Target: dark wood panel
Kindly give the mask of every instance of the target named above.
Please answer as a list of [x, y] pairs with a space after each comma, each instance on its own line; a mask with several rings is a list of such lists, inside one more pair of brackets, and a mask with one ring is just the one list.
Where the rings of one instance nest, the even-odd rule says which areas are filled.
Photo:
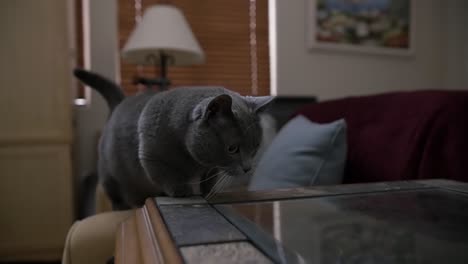
[[128, 219], [121, 224], [119, 230], [116, 235], [115, 256], [115, 263], [119, 264], [142, 263], [141, 250], [137, 229], [135, 216]]
[[[75, 42], [76, 48], [75, 50], [76, 54], [76, 67], [80, 68], [84, 68], [84, 55], [83, 40], [84, 36], [83, 27], [83, 13], [82, 0], [74, 0], [75, 14], [75, 28], [76, 44]], [[80, 82], [76, 82], [77, 88], [75, 96], [77, 98], [85, 98], [85, 86]]]
[[[145, 205], [141, 211], [145, 214], [149, 228], [152, 229], [154, 236], [155, 244], [162, 256], [164, 263], [183, 263], [183, 261], [179, 251], [170, 234], [161, 216], [160, 212], [156, 206], [153, 199], [149, 198], [145, 201]], [[151, 232], [150, 230], [145, 232]], [[153, 262], [147, 262], [150, 263], [155, 263]]]
[[164, 252], [161, 246], [161, 243], [168, 243], [168, 241], [162, 240], [158, 240], [155, 235], [156, 233], [149, 219], [147, 210], [145, 208], [137, 209], [135, 218], [136, 224], [137, 234], [139, 238], [141, 251], [142, 255], [141, 254], [142, 263], [165, 263], [163, 253]]

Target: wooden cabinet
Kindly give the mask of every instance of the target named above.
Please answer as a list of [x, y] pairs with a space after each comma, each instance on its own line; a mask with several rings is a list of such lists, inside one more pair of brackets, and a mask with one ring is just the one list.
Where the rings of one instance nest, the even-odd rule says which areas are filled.
[[56, 260], [60, 259], [66, 234], [73, 220], [71, 162], [70, 154], [71, 136], [71, 103], [70, 93], [71, 81], [70, 70], [71, 66], [67, 9], [68, 1], [56, 0], [19, 0], [15, 1], [0, 1], [0, 127], [0, 261], [11, 260]]

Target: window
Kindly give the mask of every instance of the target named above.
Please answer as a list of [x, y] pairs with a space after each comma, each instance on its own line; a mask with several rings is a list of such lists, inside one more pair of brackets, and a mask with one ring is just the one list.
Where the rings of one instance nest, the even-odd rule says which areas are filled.
[[[90, 69], [90, 41], [89, 36], [90, 32], [89, 15], [89, 0], [74, 0], [74, 19], [75, 41], [75, 65], [78, 68]], [[85, 105], [89, 103], [90, 95], [91, 94], [89, 88], [88, 88], [80, 82], [76, 80], [76, 89], [74, 95], [75, 101], [74, 99], [75, 105]]]
[[[168, 76], [172, 83], [172, 87], [179, 86], [206, 85], [219, 85], [246, 95], [268, 95], [270, 90], [269, 69], [268, 26], [268, 0], [174, 0], [169, 2], [178, 7], [184, 14], [201, 46], [205, 53], [206, 59], [205, 64], [182, 67], [168, 67]], [[142, 9], [160, 2], [155, 0], [119, 0], [119, 46], [121, 50], [135, 25], [135, 13], [139, 3], [143, 4]], [[144, 67], [126, 63], [121, 58], [121, 82], [126, 94], [134, 94], [139, 88], [133, 84], [133, 78], [137, 75], [148, 77], [154, 77], [155, 71], [154, 67]]]

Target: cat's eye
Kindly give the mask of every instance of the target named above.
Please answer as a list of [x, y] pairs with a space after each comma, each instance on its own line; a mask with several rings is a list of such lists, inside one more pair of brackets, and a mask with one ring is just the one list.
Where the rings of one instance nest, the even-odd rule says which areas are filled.
[[239, 152], [239, 146], [237, 145], [230, 145], [227, 150], [229, 154], [234, 154]]

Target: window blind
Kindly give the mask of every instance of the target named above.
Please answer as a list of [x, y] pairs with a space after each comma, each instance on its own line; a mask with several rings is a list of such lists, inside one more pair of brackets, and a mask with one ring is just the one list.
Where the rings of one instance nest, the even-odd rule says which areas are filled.
[[[269, 95], [269, 59], [268, 36], [268, 0], [174, 0], [169, 2], [179, 8], [184, 14], [201, 46], [205, 53], [206, 59], [205, 64], [190, 66], [168, 66], [168, 76], [171, 81], [171, 87], [181, 86], [210, 85], [222, 86], [245, 95], [254, 94], [256, 89], [258, 95]], [[137, 75], [152, 78], [159, 75], [159, 68], [155, 74], [155, 67], [143, 67], [127, 63], [121, 59], [121, 84], [124, 88], [126, 94], [135, 94], [139, 89], [133, 82], [133, 78]], [[135, 2], [131, 0], [119, 0], [119, 46], [121, 50], [135, 26]], [[147, 7], [158, 3], [158, 0], [141, 0], [142, 12]]]

